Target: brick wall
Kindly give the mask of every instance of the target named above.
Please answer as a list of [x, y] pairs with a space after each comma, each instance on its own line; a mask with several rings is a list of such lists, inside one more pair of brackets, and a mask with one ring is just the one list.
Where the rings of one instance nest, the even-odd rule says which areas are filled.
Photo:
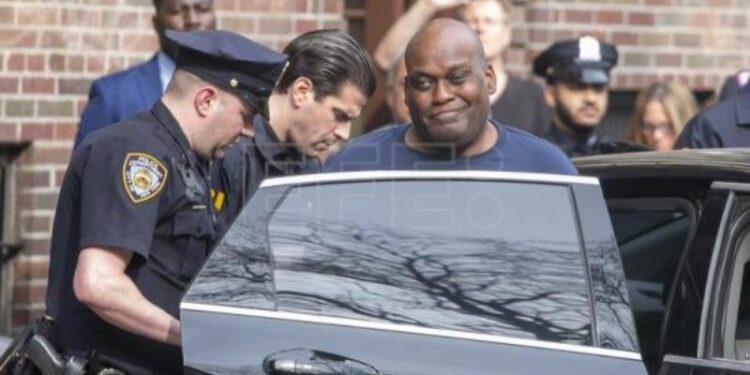
[[[109, 72], [114, 72], [149, 58], [158, 45], [151, 28], [152, 0], [0, 0], [0, 142], [34, 141], [18, 159], [11, 172], [9, 220], [12, 224], [6, 229], [9, 239], [23, 242], [25, 246], [22, 254], [12, 266], [7, 268], [4, 288], [12, 297], [12, 322], [0, 322], [0, 331], [11, 323], [15, 328], [43, 311], [51, 227], [60, 184], [68, 162], [79, 115], [86, 102], [86, 95], [92, 79]], [[343, 28], [343, 0], [215, 0], [218, 13], [219, 27], [239, 32], [279, 50], [297, 33], [319, 28]], [[0, 316], [8, 316], [7, 312], [0, 312]]]
[[618, 45], [621, 60], [614, 72], [613, 86], [617, 89], [637, 89], [659, 78], [666, 77], [675, 77], [682, 80], [696, 90], [712, 90], [718, 87], [726, 76], [744, 67], [750, 67], [750, 35], [747, 31], [750, 13], [750, 1], [746, 0], [518, 0], [514, 19], [517, 26], [514, 38], [516, 47], [509, 54], [510, 68], [518, 72], [529, 72], [529, 63], [536, 54], [554, 41], [589, 34]]

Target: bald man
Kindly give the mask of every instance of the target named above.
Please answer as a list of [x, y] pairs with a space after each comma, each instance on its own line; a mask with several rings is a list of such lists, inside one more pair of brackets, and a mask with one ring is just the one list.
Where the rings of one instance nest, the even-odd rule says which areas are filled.
[[567, 174], [576, 174], [576, 170], [565, 155], [555, 145], [515, 128], [503, 126], [490, 118], [490, 97], [496, 89], [494, 68], [488, 63], [482, 44], [476, 34], [465, 23], [441, 17], [430, 22], [409, 43], [405, 54], [407, 73], [405, 84], [406, 100], [413, 123], [384, 128], [363, 136], [355, 140], [327, 163], [325, 169], [329, 171], [380, 170], [388, 169], [403, 170], [496, 170]]
[[536, 135], [542, 136], [547, 132], [551, 119], [551, 113], [544, 100], [542, 88], [533, 81], [516, 77], [506, 71], [505, 54], [511, 44], [512, 25], [511, 18], [512, 9], [511, 0], [417, 0], [394, 24], [381, 41], [373, 54], [373, 58], [380, 68], [387, 71], [395, 67], [399, 58], [403, 55], [406, 43], [431, 19], [442, 13], [451, 13], [453, 9], [457, 18], [467, 24], [479, 37], [483, 45], [487, 59], [495, 71], [496, 83], [496, 90], [490, 98], [491, 106], [491, 116], [501, 123], [516, 127]]

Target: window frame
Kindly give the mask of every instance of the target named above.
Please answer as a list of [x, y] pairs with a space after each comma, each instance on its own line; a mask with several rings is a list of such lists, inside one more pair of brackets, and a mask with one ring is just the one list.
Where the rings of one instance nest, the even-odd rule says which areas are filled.
[[708, 359], [741, 364], [750, 370], [750, 364], [725, 357], [724, 348], [728, 314], [728, 300], [729, 289], [732, 285], [733, 270], [740, 243], [750, 231], [750, 184], [727, 182], [714, 182], [710, 189], [724, 195], [724, 207], [721, 213], [722, 217], [715, 234], [713, 246], [710, 256], [710, 264], [705, 265], [708, 269], [706, 286], [704, 291], [696, 355], [697, 359]]
[[[746, 265], [750, 264], [750, 226], [750, 210], [746, 210], [739, 219], [738, 224], [744, 228], [733, 241], [731, 261], [728, 265], [727, 269], [732, 271], [727, 274], [728, 287], [724, 296], [726, 303], [723, 313], [722, 326], [722, 344], [721, 355], [716, 358], [733, 361], [742, 362], [744, 361], [737, 358], [736, 347], [736, 338], [739, 310], [742, 294], [743, 278], [748, 277], [745, 273]], [[742, 264], [737, 264], [740, 257], [742, 260]]]
[[[600, 319], [602, 293], [613, 285], [623, 284], [620, 304], [627, 310], [624, 314], [630, 314], [629, 303], [624, 287], [624, 276], [602, 192], [597, 179], [589, 177], [509, 172], [476, 171], [370, 171], [308, 175], [267, 179], [237, 220], [259, 214], [255, 210], [268, 210], [268, 194], [282, 196], [275, 204], [280, 204], [282, 198], [293, 186], [361, 181], [424, 180], [488, 180], [510, 182], [527, 182], [568, 186], [581, 248], [589, 293], [588, 301], [591, 321], [592, 345], [586, 347], [619, 350], [626, 352], [638, 352], [632, 315], [622, 316], [621, 328], [629, 343], [606, 344], [603, 339], [613, 328], [601, 323], [608, 319]], [[257, 306], [247, 300], [238, 303], [211, 299], [210, 293], [195, 293], [196, 285], [206, 281], [206, 267], [213, 263], [210, 257], [183, 299], [183, 308], [208, 303], [254, 310], [263, 315], [262, 310], [272, 311], [277, 309], [276, 303]], [[270, 252], [268, 240], [268, 220], [262, 226], [265, 233], [265, 251]], [[449, 335], [463, 335], [467, 332], [444, 330], [437, 330]], [[491, 340], [517, 340], [509, 337], [490, 336]], [[211, 257], [222, 251], [223, 240]], [[592, 264], [598, 270], [591, 275], [589, 268]], [[542, 344], [570, 346], [574, 344], [546, 343]], [[599, 259], [592, 262], [590, 255], [594, 255]], [[332, 320], [327, 317], [317, 317], [326, 320]], [[279, 310], [276, 314], [285, 314]], [[586, 226], [597, 223], [590, 228]], [[523, 341], [539, 341], [519, 339]]]
[[[289, 219], [298, 219], [297, 212], [309, 209], [310, 199], [322, 202], [321, 194], [330, 197], [342, 194], [346, 196], [361, 196], [362, 192], [354, 193], [353, 191], [364, 189], [366, 194], [374, 194], [383, 199], [381, 204], [396, 207], [403, 207], [392, 202], [385, 204], [385, 199], [392, 199], [394, 190], [411, 190], [411, 194], [404, 192], [407, 197], [419, 197], [419, 194], [430, 190], [429, 184], [438, 189], [431, 194], [449, 194], [455, 197], [447, 200], [453, 202], [461, 196], [472, 196], [464, 190], [472, 189], [469, 185], [473, 183], [484, 184], [472, 193], [489, 193], [494, 189], [495, 197], [505, 198], [499, 194], [509, 194], [508, 199], [517, 203], [509, 203], [507, 214], [512, 217], [528, 210], [529, 204], [535, 202], [535, 198], [543, 196], [552, 197], [546, 202], [552, 205], [558, 204], [555, 214], [561, 218], [552, 221], [565, 221], [557, 224], [570, 229], [559, 233], [564, 233], [560, 241], [569, 241], [570, 246], [565, 245], [566, 250], [560, 250], [560, 256], [571, 262], [565, 262], [569, 284], [564, 299], [581, 297], [571, 306], [561, 306], [553, 305], [555, 309], [559, 309], [576, 314], [581, 319], [576, 321], [573, 325], [581, 324], [581, 330], [575, 329], [571, 326], [565, 326], [577, 333], [581, 333], [580, 341], [569, 338], [570, 342], [561, 337], [561, 341], [549, 340], [553, 342], [565, 342], [570, 344], [586, 346], [594, 346], [597, 336], [593, 305], [594, 297], [591, 285], [587, 259], [580, 233], [580, 226], [570, 186], [556, 183], [531, 183], [523, 181], [486, 181], [457, 179], [438, 179], [422, 180], [417, 184], [412, 184], [408, 187], [392, 185], [394, 183], [414, 183], [412, 179], [394, 180], [360, 181], [349, 181], [332, 184], [320, 185], [316, 184], [294, 185], [288, 192], [287, 197], [299, 194], [303, 197], [300, 202], [296, 198], [282, 199], [276, 207], [277, 211], [271, 213], [268, 218], [267, 229], [268, 240], [270, 247], [271, 256], [277, 264], [273, 267], [275, 284], [278, 297], [276, 307], [278, 311], [306, 314], [310, 308], [316, 312], [310, 314], [328, 317], [338, 317], [357, 320], [381, 319], [390, 320], [379, 316], [376, 311], [390, 316], [394, 314], [406, 320], [414, 321], [416, 326], [422, 326], [434, 329], [470, 333], [477, 333], [518, 338], [523, 338], [529, 335], [541, 336], [555, 334], [554, 330], [548, 331], [543, 328], [544, 324], [535, 327], [540, 331], [535, 331], [531, 327], [522, 328], [526, 322], [519, 319], [514, 319], [512, 313], [506, 316], [507, 320], [498, 317], [495, 321], [489, 315], [472, 314], [461, 308], [455, 310], [448, 307], [442, 307], [435, 299], [442, 300], [450, 305], [460, 306], [462, 301], [470, 305], [474, 305], [480, 310], [482, 305], [489, 309], [488, 305], [506, 298], [501, 294], [495, 294], [498, 299], [472, 300], [470, 292], [466, 295], [467, 299], [460, 298], [461, 292], [442, 294], [439, 281], [436, 285], [422, 283], [430, 276], [420, 272], [425, 270], [412, 270], [414, 274], [405, 269], [402, 275], [398, 269], [390, 269], [396, 273], [379, 273], [378, 279], [399, 275], [408, 280], [406, 284], [417, 284], [425, 288], [416, 293], [415, 298], [424, 298], [427, 305], [431, 302], [436, 303], [429, 310], [442, 311], [446, 314], [441, 324], [431, 325], [430, 319], [422, 319], [418, 313], [411, 314], [409, 308], [405, 308], [398, 303], [392, 306], [385, 295], [372, 305], [365, 304], [359, 305], [356, 297], [347, 298], [348, 293], [342, 292], [348, 286], [361, 281], [363, 285], [377, 289], [381, 287], [388, 288], [389, 284], [376, 281], [368, 282], [369, 277], [359, 278], [360, 273], [348, 274], [344, 270], [351, 268], [345, 264], [351, 261], [357, 264], [358, 255], [366, 257], [370, 254], [377, 258], [383, 256], [389, 260], [382, 264], [387, 267], [393, 265], [392, 261], [402, 260], [410, 263], [418, 260], [423, 255], [436, 261], [440, 259], [465, 260], [464, 264], [472, 262], [474, 258], [463, 258], [456, 252], [432, 252], [428, 250], [426, 255], [421, 250], [398, 246], [394, 242], [389, 245], [383, 244], [383, 238], [372, 250], [375, 254], [368, 251], [356, 252], [350, 256], [333, 242], [332, 247], [327, 246], [327, 242], [321, 238], [332, 238], [341, 232], [329, 232], [327, 228], [322, 228], [320, 232], [316, 230], [312, 236], [320, 239], [310, 246], [315, 248], [314, 254], [331, 259], [318, 265], [324, 268], [335, 267], [339, 272], [330, 273], [323, 270], [321, 275], [306, 268], [318, 262], [309, 263], [302, 260], [308, 253], [306, 248], [309, 243], [296, 237], [297, 231], [283, 228], [290, 224]], [[303, 272], [311, 278], [321, 277], [331, 282], [324, 284], [337, 291], [334, 295], [319, 294], [313, 289], [306, 289], [304, 285], [296, 285], [298, 280], [304, 279], [298, 273], [294, 279], [282, 275], [288, 272]], [[558, 292], [564, 289], [555, 289], [555, 285], [545, 282], [534, 283], [535, 278], [527, 273], [517, 279], [507, 278], [497, 278], [510, 283], [516, 282], [527, 283], [531, 289], [536, 285], [540, 286], [539, 293]], [[540, 264], [526, 262], [512, 263], [524, 267], [542, 269], [537, 267], [551, 266], [563, 263], [546, 258], [552, 254], [558, 254], [557, 251], [542, 249], [537, 251], [537, 259], [543, 259]], [[544, 314], [543, 310], [548, 309], [546, 298], [538, 301], [530, 300], [523, 304], [530, 309], [539, 309], [539, 315], [530, 314], [539, 319], [553, 318], [548, 322], [552, 325], [559, 325], [562, 321], [554, 319], [554, 314]], [[450, 278], [447, 284], [449, 289], [456, 290], [473, 289], [472, 285], [466, 277], [455, 276], [459, 279]], [[528, 235], [519, 240], [525, 244], [535, 240], [545, 240], [538, 227], [524, 226], [519, 230], [528, 230]], [[525, 213], [527, 219], [518, 219], [524, 223], [538, 221], [536, 213], [544, 216], [546, 207], [538, 206], [530, 213]], [[387, 229], [380, 226], [389, 214], [373, 222], [374, 227], [367, 225], [363, 228], [363, 232], [376, 231], [380, 228], [386, 229], [386, 234], [392, 230], [387, 224]], [[461, 246], [460, 237], [452, 237], [442, 238], [450, 249], [455, 249]], [[475, 328], [467, 328], [485, 319], [491, 319], [496, 324], [483, 330]], [[356, 216], [339, 218], [340, 222], [336, 222], [332, 228], [338, 228], [345, 223], [356, 221]], [[522, 300], [526, 298], [533, 298], [535, 294], [523, 294], [529, 288], [521, 288], [515, 298]], [[491, 268], [482, 267], [481, 263], [476, 263], [477, 268], [472, 269], [480, 274], [491, 272]], [[317, 209], [312, 209], [312, 216], [308, 218], [331, 217], [327, 215], [322, 215]], [[463, 206], [451, 204], [440, 206], [438, 210], [459, 208]], [[389, 212], [397, 217], [404, 217], [410, 214], [402, 211], [399, 213]], [[521, 247], [509, 250], [519, 252], [519, 256], [526, 254]], [[402, 235], [410, 236], [412, 231], [396, 233], [397, 238]], [[431, 234], [421, 233], [422, 239], [433, 238]], [[508, 237], [498, 236], [492, 239], [502, 242]], [[296, 306], [300, 301], [307, 305], [311, 301], [315, 301], [310, 305], [303, 307]], [[350, 307], [360, 313], [348, 311], [340, 304]], [[412, 224], [418, 225], [419, 221], [403, 224], [410, 229]], [[356, 205], [363, 211], [368, 203]], [[331, 255], [338, 251], [338, 255], [344, 259], [337, 262], [338, 257]], [[498, 293], [497, 289], [492, 288], [485, 293]], [[319, 187], [327, 188], [331, 186], [337, 186], [332, 189], [318, 190]], [[474, 232], [470, 230], [462, 234], [471, 236]], [[310, 227], [303, 224], [300, 230], [305, 230]], [[391, 306], [380, 310], [375, 306]], [[466, 281], [461, 286], [457, 286], [460, 280]], [[325, 203], [312, 203], [313, 207], [318, 204], [325, 205]], [[494, 310], [502, 316], [501, 309]], [[511, 230], [504, 233], [520, 233]], [[294, 250], [289, 251], [287, 246], [292, 246]], [[494, 252], [490, 251], [487, 255], [491, 257]], [[434, 235], [440, 237], [442, 233], [438, 232]], [[326, 312], [329, 308], [337, 312]], [[518, 309], [518, 313], [523, 313], [524, 309]], [[400, 226], [396, 226], [392, 229], [397, 231]], [[299, 222], [292, 220], [292, 226]], [[402, 255], [401, 250], [405, 250], [406, 255]], [[291, 295], [291, 299], [281, 297]], [[292, 259], [283, 261], [287, 256]], [[545, 239], [554, 242], [554, 238]], [[447, 315], [452, 315], [452, 319], [448, 319]], [[501, 262], [498, 266], [509, 263]], [[399, 289], [398, 285], [390, 286]], [[357, 291], [349, 291], [356, 295]], [[490, 332], [492, 329], [502, 331], [498, 331]], [[535, 191], [531, 195], [528, 191]], [[438, 327], [443, 324], [447, 327]], [[449, 190], [442, 191], [444, 187]], [[428, 211], [437, 207], [433, 206]], [[446, 264], [454, 264], [450, 261]], [[334, 210], [333, 214], [339, 211]], [[322, 311], [316, 309], [320, 307]], [[382, 185], [377, 187], [373, 185]]]

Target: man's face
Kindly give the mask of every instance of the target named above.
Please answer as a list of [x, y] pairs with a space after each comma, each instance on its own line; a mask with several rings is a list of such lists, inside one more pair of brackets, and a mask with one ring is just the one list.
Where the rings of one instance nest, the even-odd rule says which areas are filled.
[[330, 95], [317, 100], [310, 94], [300, 106], [289, 126], [288, 133], [288, 139], [304, 154], [311, 157], [319, 157], [323, 153], [328, 153], [330, 148], [348, 139], [351, 131], [352, 121], [358, 117], [367, 99], [363, 92], [355, 86], [348, 82], [341, 85], [337, 95]]
[[162, 49], [165, 49], [164, 38], [164, 30], [190, 31], [197, 30], [213, 30], [216, 26], [216, 17], [214, 11], [213, 0], [162, 0], [162, 4], [153, 18], [153, 25], [159, 37]]
[[591, 85], [580, 83], [564, 82], [560, 81], [545, 87], [545, 97], [548, 105], [554, 109], [556, 114], [563, 123], [565, 125], [572, 129], [590, 129], [595, 127], [599, 124], [606, 113], [608, 102], [608, 89], [607, 85]]
[[240, 136], [250, 136], [252, 127], [252, 117], [256, 114], [245, 101], [235, 95], [219, 90], [215, 106], [212, 111], [211, 120], [208, 124], [199, 140], [200, 144], [195, 145], [196, 152], [201, 159], [205, 160], [222, 158], [227, 150], [231, 147], [238, 141]]
[[462, 14], [463, 21], [472, 29], [477, 33], [483, 45], [486, 56], [490, 59], [497, 57], [509, 46], [511, 37], [508, 15], [498, 1], [494, 0], [482, 0], [469, 2], [464, 8]]
[[406, 97], [416, 133], [421, 141], [444, 144], [460, 149], [467, 147], [477, 138], [482, 128], [486, 125], [489, 114], [489, 96], [495, 89], [495, 76], [491, 65], [483, 63], [476, 46], [460, 42], [437, 44], [423, 43], [408, 56], [408, 66], [409, 72], [406, 82]]

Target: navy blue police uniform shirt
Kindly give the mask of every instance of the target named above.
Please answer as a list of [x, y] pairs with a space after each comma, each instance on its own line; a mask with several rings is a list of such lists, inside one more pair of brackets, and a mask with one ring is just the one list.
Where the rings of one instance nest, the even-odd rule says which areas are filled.
[[246, 203], [258, 189], [262, 181], [266, 178], [308, 173], [321, 171], [318, 159], [308, 158], [303, 154], [292, 144], [287, 144], [280, 142], [267, 120], [261, 116], [255, 116], [253, 120], [254, 126], [254, 134], [252, 138], [241, 138], [239, 142], [227, 151], [222, 159], [216, 161], [212, 167], [212, 182], [215, 190], [223, 192], [226, 198], [221, 210], [222, 222], [231, 224], [240, 213]]
[[547, 140], [556, 145], [570, 158], [584, 156], [598, 155], [602, 153], [602, 144], [607, 143], [595, 130], [591, 134], [579, 135], [573, 135], [559, 129], [554, 123], [550, 122], [550, 126], [548, 131], [543, 137]]
[[54, 226], [51, 249], [50, 284], [58, 282], [57, 295], [48, 294], [49, 311], [56, 320], [56, 333], [59, 346], [71, 353], [83, 354], [93, 349], [130, 373], [178, 374], [183, 372], [180, 347], [160, 343], [123, 331], [106, 322], [77, 300], [73, 291], [73, 276], [80, 250], [89, 247], [114, 248], [131, 252], [133, 256], [126, 272], [146, 299], [178, 318], [181, 295], [208, 255], [221, 229], [217, 227], [210, 199], [207, 165], [196, 157], [176, 120], [159, 100], [150, 111], [92, 134], [83, 142], [74, 154], [62, 185]]
[[491, 123], [498, 129], [498, 140], [492, 148], [478, 155], [467, 157], [447, 158], [414, 150], [405, 145], [405, 136], [409, 125], [396, 125], [374, 131], [355, 139], [340, 152], [329, 160], [324, 167], [324, 172], [373, 170], [492, 170], [576, 175], [577, 171], [568, 158], [555, 145], [523, 131], [512, 127], [501, 125], [491, 119]]
[[740, 88], [736, 95], [718, 103], [700, 112], [688, 121], [675, 144], [674, 149], [689, 148], [717, 148], [750, 147], [750, 84]]

